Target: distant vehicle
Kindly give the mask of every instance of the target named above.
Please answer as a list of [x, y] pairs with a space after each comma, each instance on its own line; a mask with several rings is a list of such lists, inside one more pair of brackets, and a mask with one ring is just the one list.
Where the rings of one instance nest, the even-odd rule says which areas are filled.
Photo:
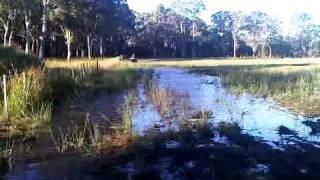
[[129, 60], [131, 62], [136, 63], [137, 61], [137, 57], [136, 59], [135, 54], [132, 54], [129, 58], [129, 56], [125, 54], [121, 54], [119, 57], [119, 60], [122, 61]]

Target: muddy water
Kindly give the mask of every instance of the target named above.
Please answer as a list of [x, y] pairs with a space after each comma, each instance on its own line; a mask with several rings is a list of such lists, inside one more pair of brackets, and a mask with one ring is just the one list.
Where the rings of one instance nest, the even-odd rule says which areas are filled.
[[[225, 121], [232, 122], [237, 122], [244, 131], [243, 132], [251, 135], [274, 146], [273, 142], [277, 142], [282, 140], [282, 136], [279, 135], [279, 127], [283, 126], [298, 133], [295, 138], [312, 143], [315, 142], [320, 142], [320, 136], [311, 133], [311, 128], [301, 123], [306, 120], [310, 120], [315, 121], [316, 119], [309, 119], [292, 113], [269, 99], [260, 98], [249, 94], [236, 95], [232, 93], [224, 87], [219, 77], [215, 77], [190, 73], [186, 70], [171, 68], [154, 68], [153, 81], [161, 87], [169, 89], [173, 92], [175, 104], [174, 103], [175, 114], [169, 121], [160, 115], [153, 104], [148, 97], [146, 90], [145, 84], [141, 83], [137, 84], [136, 93], [137, 101], [133, 108], [133, 118], [132, 116], [133, 131], [139, 135], [143, 135], [149, 131], [169, 131], [167, 130], [179, 131], [179, 125], [182, 119], [179, 116], [183, 115], [188, 116], [188, 110], [193, 111], [197, 111], [202, 110], [207, 111], [211, 111], [213, 115], [209, 120], [214, 124]], [[109, 95], [101, 94], [97, 95], [90, 103], [79, 109], [80, 113], [90, 112], [91, 120], [102, 126], [107, 126], [110, 120], [115, 119], [119, 116], [119, 111], [124, 101], [124, 93]], [[5, 179], [39, 179], [50, 176], [56, 178], [73, 172], [73, 169], [61, 173], [61, 176], [57, 176], [58, 173], [65, 164], [59, 162], [69, 162], [62, 159], [54, 159], [31, 164], [27, 163], [22, 166], [17, 166], [7, 175]], [[66, 118], [69, 111], [59, 111], [55, 116], [58, 122]], [[188, 99], [188, 105], [187, 109], [179, 109], [184, 99]], [[77, 112], [77, 107], [72, 109]], [[220, 141], [220, 138], [215, 141]]]

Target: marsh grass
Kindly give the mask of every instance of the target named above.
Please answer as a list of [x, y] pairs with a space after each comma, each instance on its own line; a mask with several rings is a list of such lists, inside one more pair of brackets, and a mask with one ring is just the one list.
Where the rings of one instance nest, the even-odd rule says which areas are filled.
[[154, 82], [150, 82], [147, 86], [146, 89], [147, 95], [154, 106], [161, 116], [162, 117], [168, 118], [172, 113], [173, 99], [174, 101], [173, 93], [170, 89], [161, 87]]
[[136, 92], [135, 92], [132, 90], [130, 90], [125, 98], [124, 103], [122, 109], [122, 130], [124, 134], [128, 134], [128, 135], [133, 137], [135, 134], [132, 120], [133, 116], [134, 106], [136, 102]]
[[9, 79], [7, 88], [8, 110], [10, 122], [13, 127], [22, 130], [26, 130], [41, 127], [50, 120], [52, 111], [52, 107], [50, 98], [51, 90], [48, 84], [47, 78], [45, 72], [39, 69], [31, 69], [24, 73], [11, 75]]
[[88, 153], [98, 149], [102, 144], [102, 140], [98, 137], [99, 135], [97, 126], [91, 122], [89, 118], [89, 114], [87, 114], [85, 120], [81, 123], [74, 123], [69, 127], [65, 129], [59, 128], [58, 131], [55, 136], [55, 134], [51, 129], [51, 136], [54, 143], [56, 149], [59, 154], [63, 154], [67, 152], [84, 152]]
[[260, 66], [248, 66], [232, 67], [222, 67], [210, 69], [195, 70], [197, 71], [212, 75], [217, 75], [221, 77], [226, 86], [230, 87], [232, 91], [239, 94], [245, 92], [260, 95], [258, 96], [266, 97], [270, 96], [280, 103], [287, 107], [295, 112], [304, 114], [310, 116], [318, 115], [320, 111], [320, 104], [319, 106], [320, 98], [320, 70], [318, 69], [289, 71], [274, 69], [274, 67]]

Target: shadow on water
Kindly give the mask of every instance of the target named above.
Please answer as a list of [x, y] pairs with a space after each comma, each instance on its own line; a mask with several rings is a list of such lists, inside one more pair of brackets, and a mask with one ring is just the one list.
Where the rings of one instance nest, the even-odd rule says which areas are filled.
[[[320, 140], [318, 134], [312, 132], [317, 130], [317, 121], [293, 114], [287, 110], [278, 106], [270, 100], [253, 96], [249, 94], [236, 95], [224, 88], [220, 78], [213, 76], [208, 76], [192, 74], [180, 69], [168, 68], [155, 68], [153, 78], [137, 81], [132, 89], [129, 103], [130, 107], [126, 115], [133, 138], [126, 139], [127, 134], [118, 134], [116, 141], [124, 141], [124, 143], [109, 144], [108, 148], [95, 155], [89, 156], [78, 154], [40, 158], [30, 163], [25, 161], [14, 168], [4, 179], [11, 179], [112, 179], [272, 179], [319, 179], [320, 159]], [[102, 91], [94, 96], [96, 97], [82, 103], [68, 104], [69, 108], [62, 108], [57, 110], [53, 120], [58, 124], [63, 124], [66, 119], [69, 121], [82, 114], [89, 112], [92, 122], [98, 124], [103, 132], [108, 133], [115, 121], [119, 126], [124, 115], [123, 106], [128, 98], [127, 93], [109, 94]], [[50, 137], [46, 137], [42, 140], [47, 142]]]
[[320, 135], [320, 119], [315, 120], [317, 121], [306, 120], [308, 121], [303, 121], [302, 123], [307, 126], [311, 128], [310, 136], [311, 135]]

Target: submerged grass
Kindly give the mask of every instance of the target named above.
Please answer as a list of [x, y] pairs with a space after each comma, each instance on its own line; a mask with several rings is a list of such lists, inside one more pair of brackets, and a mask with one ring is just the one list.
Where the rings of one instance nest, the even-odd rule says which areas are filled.
[[130, 136], [134, 136], [134, 129], [132, 121], [133, 115], [133, 111], [134, 105], [136, 102], [136, 93], [132, 90], [130, 90], [125, 98], [124, 103], [122, 109], [122, 126], [123, 132], [124, 134], [128, 134]]
[[173, 93], [170, 89], [161, 87], [154, 82], [150, 82], [147, 86], [147, 94], [150, 99], [150, 100], [157, 110], [161, 116], [162, 117], [166, 117], [171, 115], [172, 108], [173, 104]]
[[10, 170], [12, 166], [11, 163], [12, 159], [12, 155], [14, 144], [15, 143], [8, 139], [3, 142], [0, 141], [0, 177], [5, 174]]
[[55, 134], [51, 129], [51, 136], [54, 143], [56, 149], [59, 154], [64, 154], [64, 153], [73, 151], [80, 152], [91, 152], [100, 148], [97, 147], [100, 147], [102, 142], [100, 138], [97, 136], [99, 136], [98, 129], [96, 125], [90, 122], [89, 115], [88, 113], [85, 120], [81, 123], [73, 123], [70, 127], [65, 129], [59, 128], [59, 131]]

